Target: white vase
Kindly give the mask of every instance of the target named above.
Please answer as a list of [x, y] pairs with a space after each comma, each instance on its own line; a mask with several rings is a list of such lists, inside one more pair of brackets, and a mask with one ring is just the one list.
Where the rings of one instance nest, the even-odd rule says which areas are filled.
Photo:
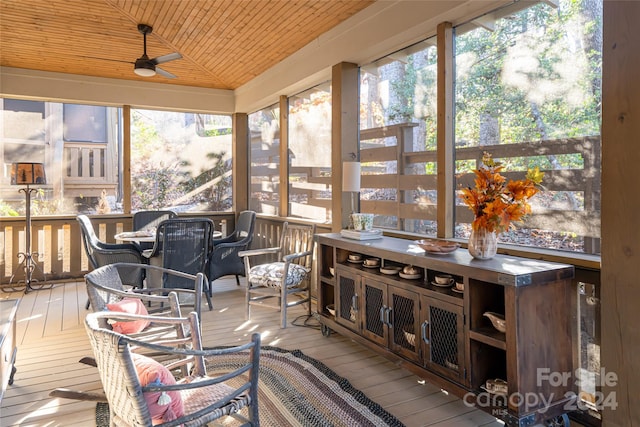
[[496, 231], [490, 232], [485, 229], [480, 229], [476, 230], [472, 230], [468, 243], [468, 251], [475, 259], [489, 259], [494, 257], [497, 252], [497, 236]]

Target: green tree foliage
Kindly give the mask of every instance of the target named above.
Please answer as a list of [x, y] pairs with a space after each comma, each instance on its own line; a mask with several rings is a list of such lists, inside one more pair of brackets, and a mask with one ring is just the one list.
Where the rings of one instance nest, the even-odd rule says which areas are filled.
[[[176, 113], [155, 113], [137, 109], [133, 114], [132, 152], [135, 157], [132, 163], [132, 209], [159, 209], [184, 205], [187, 209], [206, 210], [222, 210], [231, 208], [231, 180], [228, 166], [224, 162], [225, 151], [203, 153], [204, 144], [216, 145], [210, 134], [225, 135], [227, 131], [207, 130], [201, 116]], [[202, 162], [203, 155], [207, 161]]]
[[185, 190], [189, 192], [201, 188], [205, 189], [199, 193], [197, 199], [206, 205], [206, 210], [215, 211], [221, 211], [231, 209], [231, 189], [232, 181], [230, 164], [225, 163], [223, 159], [226, 153], [221, 152], [219, 153], [208, 153], [207, 157], [213, 167], [204, 171], [198, 175], [194, 177], [189, 176], [184, 184]]
[[587, 47], [594, 35], [601, 31], [599, 22], [590, 21], [586, 13], [589, 9], [588, 0], [562, 1], [557, 9], [541, 3], [494, 21], [495, 27], [492, 31], [480, 28], [456, 35], [456, 142], [461, 145], [482, 145], [481, 128], [490, 117], [498, 121], [500, 137], [499, 143], [518, 143], [599, 134], [600, 122], [600, 94], [599, 83], [601, 52], [600, 46]]

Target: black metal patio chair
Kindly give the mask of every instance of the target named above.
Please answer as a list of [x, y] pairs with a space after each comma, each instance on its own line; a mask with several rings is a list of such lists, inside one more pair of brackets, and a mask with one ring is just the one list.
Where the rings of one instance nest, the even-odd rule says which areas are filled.
[[[211, 238], [214, 227], [213, 221], [207, 218], [175, 218], [162, 221], [158, 226], [156, 233], [156, 238], [153, 248], [143, 252], [143, 256], [148, 259], [150, 264], [160, 266], [164, 268], [194, 275], [198, 273], [206, 274], [206, 268], [209, 255]], [[153, 287], [193, 289], [193, 282], [182, 278], [165, 274], [153, 275], [147, 279], [147, 287]], [[210, 310], [213, 308], [209, 289], [209, 283], [206, 279], [203, 290]]]
[[[163, 221], [169, 219], [176, 218], [177, 214], [173, 211], [169, 210], [142, 210], [134, 213], [132, 219], [133, 231], [156, 230], [159, 224]], [[153, 242], [140, 242], [139, 244], [142, 250], [145, 250], [153, 248]]]
[[253, 239], [256, 216], [255, 211], [243, 211], [239, 215], [236, 227], [233, 233], [224, 238], [213, 240], [213, 248], [208, 261], [208, 267], [209, 291], [212, 292], [213, 282], [220, 277], [231, 275], [235, 276], [237, 285], [240, 286], [239, 276], [245, 276], [245, 268], [243, 259], [237, 255], [240, 251], [247, 250]]

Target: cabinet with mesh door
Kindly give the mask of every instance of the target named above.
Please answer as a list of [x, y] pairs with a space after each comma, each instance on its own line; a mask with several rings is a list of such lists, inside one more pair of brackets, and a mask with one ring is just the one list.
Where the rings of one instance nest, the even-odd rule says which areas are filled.
[[[571, 283], [574, 273], [571, 265], [499, 255], [493, 259], [476, 262], [464, 249], [445, 256], [419, 253], [412, 241], [388, 237], [365, 243], [344, 238], [337, 233], [316, 236], [320, 252], [317, 280], [323, 302], [335, 301], [335, 314], [324, 310], [318, 312], [323, 334], [329, 337], [332, 331], [343, 334], [394, 361], [433, 384], [474, 404], [490, 397], [491, 405], [476, 406], [503, 420], [507, 426], [530, 426], [566, 417], [566, 408], [573, 403], [575, 384], [540, 380], [537, 374], [539, 368], [558, 373], [572, 372], [572, 320], [567, 310], [571, 303]], [[535, 403], [509, 398], [496, 402], [487, 384], [506, 382], [508, 396], [541, 396]], [[436, 274], [447, 273], [464, 286], [459, 289], [434, 284]], [[399, 275], [391, 267], [411, 265], [420, 273]], [[363, 257], [380, 259], [375, 267], [362, 264]], [[335, 280], [325, 271], [335, 265]], [[492, 315], [504, 321], [495, 325]]]
[[416, 338], [419, 325], [419, 294], [381, 281], [371, 277], [366, 273], [361, 274], [348, 268], [339, 268], [337, 275], [337, 284], [338, 301], [335, 321], [350, 328], [368, 340], [385, 347], [409, 360], [420, 362], [420, 341]]
[[467, 384], [465, 360], [465, 340], [463, 307], [439, 300], [429, 295], [421, 295], [421, 317], [420, 331], [421, 355], [424, 366], [461, 384]]
[[360, 282], [361, 278], [348, 269], [338, 265], [336, 269], [335, 320], [337, 323], [357, 332], [361, 331], [358, 313], [358, 300], [360, 293]]

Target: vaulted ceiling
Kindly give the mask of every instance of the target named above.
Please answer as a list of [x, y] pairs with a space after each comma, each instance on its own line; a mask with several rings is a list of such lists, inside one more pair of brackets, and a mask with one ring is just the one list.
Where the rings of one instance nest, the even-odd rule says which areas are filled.
[[[217, 89], [235, 89], [257, 76], [356, 13], [372, 4], [374, 0], [0, 0], [0, 66], [119, 79], [138, 80]], [[143, 54], [143, 36], [138, 30], [138, 23], [154, 27], [152, 33], [147, 36], [147, 55], [153, 58], [176, 52], [183, 57], [157, 66], [177, 77], [170, 79], [158, 74], [152, 77], [140, 77], [134, 73], [134, 62]]]

